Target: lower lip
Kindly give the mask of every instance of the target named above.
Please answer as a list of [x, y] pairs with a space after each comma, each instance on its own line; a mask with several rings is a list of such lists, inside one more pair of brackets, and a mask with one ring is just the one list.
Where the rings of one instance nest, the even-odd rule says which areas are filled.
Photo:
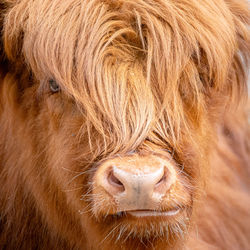
[[168, 217], [177, 215], [180, 211], [180, 209], [174, 209], [176, 210], [164, 211], [166, 212], [150, 211], [129, 211], [126, 213], [135, 217], [158, 217], [163, 216]]

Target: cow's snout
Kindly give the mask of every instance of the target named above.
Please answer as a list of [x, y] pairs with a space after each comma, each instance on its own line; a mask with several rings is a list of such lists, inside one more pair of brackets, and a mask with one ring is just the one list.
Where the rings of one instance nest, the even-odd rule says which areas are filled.
[[98, 192], [103, 192], [114, 200], [117, 205], [117, 211], [144, 210], [150, 209], [155, 210], [159, 208], [159, 205], [163, 197], [169, 192], [176, 180], [176, 172], [170, 161], [161, 158], [153, 155], [154, 156], [138, 156], [118, 158], [107, 161], [98, 168], [94, 178], [94, 189]]

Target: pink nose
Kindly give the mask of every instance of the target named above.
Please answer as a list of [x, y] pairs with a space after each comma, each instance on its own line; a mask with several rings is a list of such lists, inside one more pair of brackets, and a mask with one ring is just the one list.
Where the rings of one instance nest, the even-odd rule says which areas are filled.
[[134, 156], [132, 157], [116, 158], [105, 162], [104, 164], [100, 166], [95, 175], [94, 182], [95, 187], [102, 187], [107, 193], [113, 197], [118, 205], [118, 210], [121, 211], [135, 210], [156, 209], [158, 208], [162, 198], [170, 189], [176, 180], [176, 173], [174, 168], [169, 161], [163, 159], [155, 156]]

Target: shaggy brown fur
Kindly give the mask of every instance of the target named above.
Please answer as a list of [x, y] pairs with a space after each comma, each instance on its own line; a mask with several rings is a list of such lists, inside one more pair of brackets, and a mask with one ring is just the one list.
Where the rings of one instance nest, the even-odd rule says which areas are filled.
[[[246, 114], [246, 102], [247, 98], [246, 79], [247, 58], [249, 51], [249, 36], [248, 31], [249, 17], [247, 1], [242, 0], [51, 0], [0, 0], [0, 27], [2, 31], [0, 44], [0, 249], [177, 249], [202, 250], [206, 249], [247, 250], [250, 246], [250, 199], [249, 195], [250, 161], [249, 130]], [[122, 157], [131, 154], [152, 154], [159, 151], [170, 152], [179, 169], [179, 175], [186, 179], [184, 185], [192, 199], [187, 206], [189, 212], [175, 223], [167, 225], [159, 221], [140, 224], [129, 220], [124, 222], [114, 216], [96, 217], [93, 213], [93, 206], [102, 201], [94, 201], [91, 187], [92, 177], [100, 162], [118, 155]], [[50, 90], [51, 78], [60, 86], [60, 91]]]

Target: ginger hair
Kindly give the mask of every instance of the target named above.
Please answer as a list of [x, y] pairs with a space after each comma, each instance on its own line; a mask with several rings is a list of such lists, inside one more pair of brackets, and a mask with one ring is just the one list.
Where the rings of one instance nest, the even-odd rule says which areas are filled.
[[[98, 242], [102, 242], [102, 249], [109, 249], [114, 239], [109, 234], [114, 228], [107, 223], [99, 224], [91, 217], [91, 177], [101, 161], [116, 156], [161, 150], [171, 153], [173, 160], [182, 168], [180, 173], [188, 177], [193, 200], [191, 217], [180, 237], [171, 242], [149, 238], [152, 243], [137, 241], [129, 238], [125, 247], [155, 247], [159, 249], [171, 248], [192, 249], [248, 249], [250, 226], [248, 222], [250, 202], [249, 193], [250, 161], [249, 128], [247, 124], [247, 74], [249, 50], [249, 10], [245, 0], [139, 0], [118, 0], [114, 1], [94, 0], [52, 0], [0, 0], [0, 74], [0, 181], [3, 186], [0, 191], [0, 246], [7, 248], [51, 248], [55, 243], [58, 249], [80, 248], [97, 249]], [[59, 93], [51, 94], [48, 85], [50, 79], [55, 80], [61, 89]], [[88, 200], [78, 198], [87, 193]], [[32, 233], [37, 241], [32, 240]], [[86, 212], [78, 214], [78, 210]]]

